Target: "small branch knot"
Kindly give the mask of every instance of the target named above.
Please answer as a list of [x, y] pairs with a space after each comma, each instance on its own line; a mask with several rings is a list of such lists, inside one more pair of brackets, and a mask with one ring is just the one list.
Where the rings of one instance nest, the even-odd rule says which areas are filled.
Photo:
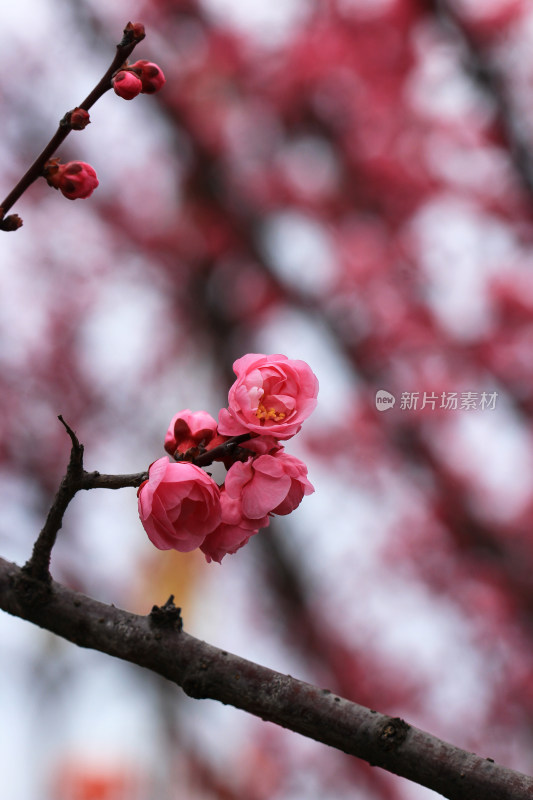
[[52, 598], [51, 579], [48, 573], [43, 580], [35, 579], [26, 565], [21, 570], [21, 578], [17, 582], [15, 586], [15, 592], [18, 600], [22, 607], [29, 610], [44, 606]]
[[156, 605], [153, 606], [149, 616], [151, 624], [158, 628], [173, 629], [179, 631], [183, 629], [183, 622], [181, 616], [181, 608], [175, 606], [174, 601], [174, 595], [171, 595], [164, 605], [160, 607]]
[[379, 745], [382, 750], [389, 751], [398, 749], [405, 740], [409, 731], [410, 727], [407, 723], [400, 718], [390, 718], [387, 722], [381, 729], [379, 735]]

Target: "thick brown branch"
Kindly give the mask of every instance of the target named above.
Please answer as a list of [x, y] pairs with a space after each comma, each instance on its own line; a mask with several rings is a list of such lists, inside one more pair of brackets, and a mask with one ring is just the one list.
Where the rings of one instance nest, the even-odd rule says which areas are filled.
[[[69, 134], [72, 128], [69, 122], [69, 113], [68, 111], [59, 124], [57, 131], [24, 175], [0, 205], [0, 229], [12, 230], [17, 228], [2, 226], [2, 218], [35, 180], [41, 176], [45, 164], [49, 160]], [[122, 40], [117, 46], [117, 52], [110, 66], [102, 78], [85, 99], [78, 107], [87, 110], [107, 91], [111, 88], [111, 79], [113, 75], [129, 57], [135, 47], [143, 37], [135, 33], [134, 26], [130, 29], [131, 23], [124, 29], [124, 36]]]
[[462, 750], [414, 727], [397, 718], [391, 718], [334, 695], [329, 692], [218, 649], [183, 632], [178, 612], [171, 602], [143, 617], [106, 605], [52, 582], [45, 583], [35, 580], [19, 567], [0, 558], [0, 609], [34, 623], [80, 646], [91, 648], [149, 669], [178, 684], [191, 697], [213, 699], [236, 707], [362, 759], [427, 787], [452, 800], [479, 798], [486, 800], [528, 800], [533, 796], [533, 778], [495, 764], [492, 760]]

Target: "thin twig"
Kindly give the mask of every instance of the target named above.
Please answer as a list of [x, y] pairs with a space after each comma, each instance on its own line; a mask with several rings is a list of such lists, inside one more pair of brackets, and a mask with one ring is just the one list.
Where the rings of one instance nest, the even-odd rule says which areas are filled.
[[[137, 488], [148, 479], [148, 471], [128, 474], [103, 474], [97, 471], [89, 472], [84, 471], [80, 482], [79, 489], [86, 490], [101, 488], [113, 490], [130, 487]], [[197, 448], [192, 448], [190, 458], [186, 452], [182, 457], [175, 459], [181, 463], [186, 462], [201, 467], [211, 465], [214, 461], [227, 457], [234, 456], [242, 443], [256, 435], [252, 433], [245, 433], [231, 438], [214, 448], [192, 456], [192, 452]]]
[[[70, 123], [70, 112], [67, 112], [60, 122], [57, 131], [24, 175], [0, 205], [0, 229], [9, 230], [15, 230], [7, 219], [3, 220], [8, 226], [2, 225], [2, 218], [34, 181], [42, 175], [44, 166], [73, 129]], [[112, 87], [111, 79], [115, 72], [121, 67], [131, 54], [136, 45], [145, 37], [135, 30], [136, 26], [129, 24], [124, 30], [123, 40], [117, 45], [117, 52], [110, 66], [102, 78], [89, 94], [77, 108], [87, 110], [107, 91]]]
[[84, 471], [79, 487], [80, 490], [88, 490], [98, 488], [116, 490], [124, 488], [138, 488], [148, 477], [148, 473], [144, 472], [114, 475], [110, 474], [103, 474], [97, 471], [89, 472]]
[[67, 508], [79, 488], [83, 473], [83, 455], [84, 449], [74, 432], [60, 415], [59, 420], [64, 426], [72, 442], [70, 458], [66, 473], [62, 480], [49, 512], [45, 523], [34, 545], [31, 557], [23, 568], [26, 573], [37, 580], [44, 581], [50, 581], [50, 574], [49, 569], [52, 549], [56, 541], [58, 532], [62, 525], [63, 518]]

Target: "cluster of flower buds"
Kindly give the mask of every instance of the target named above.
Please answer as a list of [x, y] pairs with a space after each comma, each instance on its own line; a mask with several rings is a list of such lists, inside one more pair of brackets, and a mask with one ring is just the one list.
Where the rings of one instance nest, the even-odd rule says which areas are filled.
[[[147, 479], [138, 490], [138, 502], [140, 519], [149, 538], [157, 548], [187, 552], [199, 547], [208, 561], [221, 562], [225, 555], [234, 553], [262, 528], [268, 526], [271, 515], [287, 515], [298, 507], [304, 496], [315, 490], [307, 478], [307, 468], [301, 460], [286, 453], [281, 442], [293, 437], [316, 406], [319, 381], [304, 361], [288, 359], [285, 355], [247, 354], [233, 364], [237, 379], [229, 390], [228, 407], [220, 410], [218, 422], [205, 411], [180, 410], [172, 419], [165, 440], [165, 450], [176, 460], [172, 463], [167, 455], [150, 465]], [[228, 472], [221, 487], [193, 461], [222, 461]]]
[[157, 64], [144, 60], [139, 60], [133, 64], [124, 66], [116, 73], [112, 80], [112, 83], [115, 93], [124, 99], [130, 100], [140, 94], [151, 94], [160, 90], [164, 84], [166, 79], [161, 69]]
[[[85, 162], [73, 161], [62, 165], [57, 157], [49, 160], [45, 165], [42, 173], [49, 185], [61, 191], [64, 196], [71, 200], [89, 197], [98, 185], [98, 179], [94, 168]], [[116, 94], [128, 101], [140, 94], [153, 94], [161, 89], [166, 79], [159, 65], [145, 60], [140, 60], [131, 65], [125, 64], [117, 71], [112, 79], [111, 84]], [[73, 130], [83, 130], [90, 122], [88, 110], [77, 107], [66, 114], [61, 123]], [[144, 27], [141, 23], [129, 22], [124, 32], [126, 42], [139, 41], [145, 36]], [[18, 218], [12, 217], [0, 222], [0, 228], [13, 231], [23, 223]]]

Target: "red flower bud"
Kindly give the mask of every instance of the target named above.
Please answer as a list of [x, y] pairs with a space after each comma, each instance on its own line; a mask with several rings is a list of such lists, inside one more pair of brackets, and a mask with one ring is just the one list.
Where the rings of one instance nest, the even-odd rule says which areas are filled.
[[138, 22], [134, 23], [133, 24], [130, 20], [127, 24], [124, 30], [124, 37], [132, 41], [138, 42], [145, 38], [145, 29], [143, 24]]
[[69, 121], [70, 127], [74, 130], [83, 130], [90, 122], [89, 113], [84, 109], [77, 107], [71, 111], [69, 115]]
[[142, 83], [140, 77], [136, 74], [128, 70], [120, 70], [115, 76], [112, 81], [113, 88], [116, 94], [126, 100], [130, 100], [137, 96], [143, 89]]
[[90, 196], [99, 183], [94, 168], [90, 165], [84, 162], [75, 161], [64, 164], [60, 164], [58, 158], [48, 161], [42, 173], [50, 186], [60, 190], [65, 197], [72, 200], [80, 198], [86, 198]]
[[218, 436], [216, 421], [205, 411], [193, 412], [189, 409], [184, 409], [173, 416], [166, 434], [164, 448], [174, 458], [177, 454], [183, 455], [189, 450], [193, 449], [198, 456], [202, 447], [209, 450], [224, 442], [225, 438]]
[[164, 74], [158, 65], [152, 62], [145, 60], [140, 60], [131, 65], [130, 69], [135, 71], [139, 75], [142, 85], [142, 93], [150, 94], [159, 91], [166, 81]]

